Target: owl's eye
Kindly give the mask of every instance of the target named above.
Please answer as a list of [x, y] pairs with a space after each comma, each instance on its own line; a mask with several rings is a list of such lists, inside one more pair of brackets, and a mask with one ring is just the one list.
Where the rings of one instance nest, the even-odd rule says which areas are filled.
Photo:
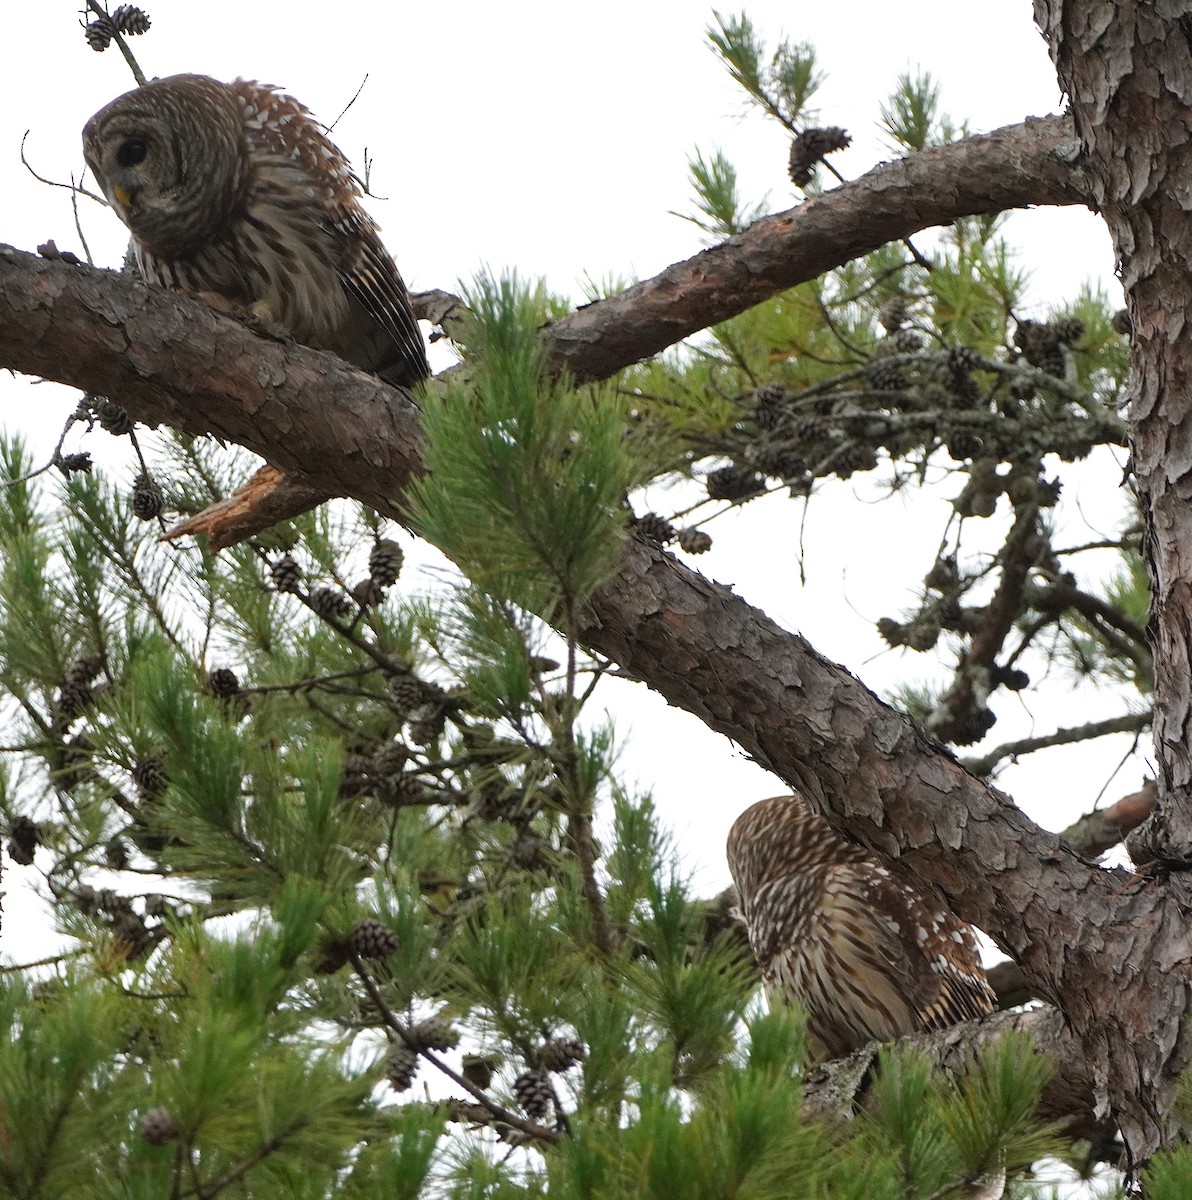
[[118, 164], [122, 167], [130, 167], [141, 163], [147, 156], [147, 143], [141, 138], [131, 137], [123, 141], [117, 151], [116, 157]]

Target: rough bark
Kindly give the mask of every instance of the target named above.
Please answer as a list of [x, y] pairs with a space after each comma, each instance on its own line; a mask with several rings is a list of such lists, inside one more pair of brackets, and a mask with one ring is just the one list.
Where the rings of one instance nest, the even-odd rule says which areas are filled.
[[[1082, 1045], [1065, 1026], [1062, 1013], [1052, 1007], [1021, 1012], [1002, 1012], [978, 1021], [967, 1021], [940, 1032], [903, 1039], [941, 1068], [961, 1075], [968, 1067], [976, 1050], [1009, 1032], [1030, 1033], [1036, 1045], [1047, 1049], [1056, 1070], [1043, 1092], [1038, 1116], [1043, 1120], [1061, 1122], [1070, 1136], [1102, 1144], [1113, 1143], [1114, 1125], [1097, 1112], [1096, 1085], [1084, 1058]], [[806, 1086], [806, 1111], [813, 1116], [848, 1114], [867, 1105], [866, 1091], [875, 1050], [867, 1047], [844, 1059], [811, 1072]]]
[[[944, 891], [957, 911], [989, 932], [1019, 962], [1034, 988], [1059, 1003], [1078, 1040], [1100, 1105], [1111, 1109], [1141, 1154], [1158, 1145], [1167, 1093], [1153, 1093], [1155, 1065], [1170, 1062], [1179, 1023], [1153, 1021], [1156, 992], [1174, 998], [1181, 1014], [1192, 971], [1188, 886], [1180, 876], [1156, 882], [1098, 869], [1025, 818], [1004, 795], [979, 782], [843, 670], [722, 587], [704, 579], [655, 547], [628, 539], [618, 575], [594, 596], [582, 637], [663, 695], [698, 715], [807, 797], [841, 830], [882, 853], [902, 857], [921, 878]], [[420, 463], [414, 401], [322, 353], [266, 341], [198, 305], [117, 277], [0, 249], [0, 363], [117, 398], [139, 419], [221, 436], [247, 446], [318, 492], [349, 494], [387, 511]], [[1041, 122], [1043, 148], [1028, 126], [890, 167], [768, 223], [752, 242], [748, 234], [544, 331], [580, 377], [601, 374], [887, 240], [949, 217], [1029, 202], [1073, 202], [1081, 190], [1061, 121]], [[833, 206], [866, 196], [874, 217], [859, 205], [842, 233]], [[960, 167], [972, 151], [971, 168], [988, 174], [986, 195]], [[1153, 1029], [1156, 1042], [1146, 1049], [1131, 1044]], [[1025, 163], [1034, 163], [1041, 176], [1033, 188]]]
[[[864, 176], [787, 211], [764, 218], [739, 235], [682, 262], [608, 300], [584, 308], [544, 330], [555, 362], [580, 380], [602, 379], [699, 331], [738, 314], [782, 290], [818, 276], [892, 240], [963, 215], [996, 212], [1027, 205], [1084, 203], [1083, 177], [1073, 161], [1074, 133], [1067, 119], [1048, 116], [876, 167]], [[206, 536], [214, 550], [244, 539], [282, 518], [299, 514], [326, 497], [310, 490], [302, 479], [266, 472], [224, 503], [179, 524], [171, 536]], [[455, 297], [437, 291], [413, 297], [419, 317], [450, 322], [455, 315]]]
[[[1098, 208], [1113, 239], [1133, 328], [1131, 403], [1134, 477], [1143, 502], [1152, 597], [1150, 633], [1155, 673], [1154, 741], [1158, 794], [1154, 816], [1133, 845], [1162, 864], [1184, 868], [1192, 863], [1192, 509], [1192, 413], [1188, 400], [1192, 376], [1192, 218], [1192, 16], [1183, 0], [1035, 0], [1035, 18], [1048, 42], [1062, 88], [1067, 92]], [[1155, 989], [1140, 1006], [1135, 1041], [1118, 1044], [1106, 1029], [1107, 1054], [1115, 1072], [1130, 1061], [1137, 1095], [1118, 1097], [1136, 1154], [1149, 1152], [1170, 1129], [1169, 1111], [1177, 1074], [1189, 1055], [1181, 1033], [1188, 1011], [1187, 988]], [[1077, 1019], [1077, 1032], [1092, 1033]]]

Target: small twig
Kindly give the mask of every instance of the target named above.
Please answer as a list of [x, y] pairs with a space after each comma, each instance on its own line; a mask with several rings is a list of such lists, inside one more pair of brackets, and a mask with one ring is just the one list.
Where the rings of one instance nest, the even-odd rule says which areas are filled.
[[1025, 754], [1055, 746], [1077, 743], [1094, 738], [1122, 732], [1135, 733], [1145, 729], [1151, 722], [1150, 714], [1132, 713], [1074, 727], [1061, 728], [1049, 734], [1015, 740], [1002, 744], [979, 758], [961, 759], [961, 765], [974, 776], [985, 777], [1004, 759], [1013, 759]]
[[1060, 836], [1086, 857], [1095, 858], [1123, 840], [1126, 835], [1139, 826], [1152, 814], [1157, 797], [1157, 784], [1152, 780], [1146, 780], [1140, 790], [1123, 797], [1107, 808], [1093, 810], [1060, 832]]
[[[133, 74], [138, 86], [145, 86], [148, 80], [120, 31], [112, 28], [112, 39], [117, 46]], [[104, 7], [96, 0], [87, 0], [87, 7], [98, 16], [105, 17], [109, 16]]]
[[22, 972], [36, 968], [61, 963], [81, 956], [88, 951], [81, 948], [39, 960], [24, 963], [7, 965], [0, 965], [0, 974]]
[[332, 123], [325, 127], [327, 133], [333, 132], [338, 124], [358, 99], [369, 78], [368, 73], [365, 73], [363, 79], [353, 95]]
[[284, 683], [251, 686], [240, 689], [243, 694], [263, 694], [273, 692], [301, 692], [313, 690], [329, 682], [340, 679], [358, 677], [376, 672], [378, 668], [371, 664], [368, 666], [355, 668], [322, 676]]
[[498, 1120], [524, 1133], [530, 1138], [554, 1143], [561, 1139], [557, 1132], [535, 1122], [525, 1119], [505, 1108], [454, 1070], [433, 1052], [421, 1046], [390, 1008], [376, 983], [358, 955], [353, 951], [349, 951], [349, 960], [386, 1025], [408, 1046], [475, 1099]]
[[71, 180], [71, 200], [72, 210], [76, 231], [79, 237], [88, 265], [95, 266], [82, 226], [78, 204], [78, 195], [81, 188], [76, 184], [72, 173]]
[[20, 159], [22, 163], [32, 176], [39, 182], [52, 187], [67, 189], [75, 193], [80, 193], [107, 208], [107, 202], [105, 198], [92, 192], [73, 181], [68, 184], [49, 179], [39, 174], [30, 164], [25, 154], [25, 142], [31, 130], [26, 130], [21, 140], [20, 151]]
[[13, 487], [27, 482], [45, 473], [62, 462], [61, 451], [69, 432], [73, 425], [86, 419], [86, 415], [84, 411], [86, 404], [86, 397], [68, 418], [49, 459], [44, 465], [14, 479], [0, 481], [0, 487]]
[[308, 1124], [310, 1120], [304, 1116], [293, 1120], [278, 1133], [260, 1146], [257, 1151], [210, 1183], [203, 1186], [196, 1178], [195, 1185], [188, 1191], [180, 1193], [180, 1200], [190, 1196], [197, 1196], [204, 1200], [209, 1200], [238, 1180], [267, 1157], [281, 1148], [290, 1137]]

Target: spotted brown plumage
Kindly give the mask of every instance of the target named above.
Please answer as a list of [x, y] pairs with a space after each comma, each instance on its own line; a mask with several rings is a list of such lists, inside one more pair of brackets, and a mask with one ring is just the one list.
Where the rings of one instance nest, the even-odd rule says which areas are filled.
[[424, 344], [403, 282], [372, 221], [360, 204], [361, 188], [348, 163], [303, 105], [271, 86], [238, 79], [229, 85], [204, 76], [185, 74], [156, 80], [116, 99], [90, 119], [83, 131], [84, 155], [113, 209], [131, 232], [137, 260], [146, 281], [190, 293], [208, 293], [255, 313], [264, 323], [305, 344], [331, 351], [397, 385], [410, 385], [429, 374]]
[[807, 1012], [809, 1048], [815, 1059], [838, 1058], [869, 1042], [937, 1029], [993, 1011], [994, 996], [981, 966], [974, 931], [945, 907], [940, 897], [863, 849], [844, 840], [801, 799], [788, 795], [755, 803], [735, 821], [727, 843], [728, 861], [739, 896], [739, 909], [771, 999], [797, 1003]]

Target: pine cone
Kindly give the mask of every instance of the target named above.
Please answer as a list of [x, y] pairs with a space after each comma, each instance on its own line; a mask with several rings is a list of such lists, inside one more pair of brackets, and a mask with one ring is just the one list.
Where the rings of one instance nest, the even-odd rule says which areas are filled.
[[704, 531], [694, 528], [685, 528], [678, 531], [678, 544], [683, 551], [690, 554], [701, 554], [710, 550], [713, 543], [711, 536]]
[[118, 946], [124, 953], [128, 961], [134, 961], [142, 957], [152, 949], [156, 943], [156, 938], [146, 925], [142, 918], [132, 911], [121, 911], [112, 919], [112, 932]]
[[877, 456], [872, 447], [857, 442], [842, 449], [833, 460], [832, 472], [844, 480], [854, 473], [872, 470], [877, 466]]
[[164, 509], [164, 496], [161, 488], [148, 473], [143, 472], [136, 477], [133, 485], [132, 512], [138, 519], [147, 521], [157, 518]]
[[91, 455], [87, 452], [78, 452], [59, 456], [55, 463], [68, 478], [75, 473], [90, 473], [93, 465]]
[[962, 344], [949, 346], [947, 353], [947, 363], [950, 370], [963, 371], [970, 371], [979, 367], [981, 363], [981, 357], [972, 347]]
[[586, 1049], [579, 1040], [566, 1038], [551, 1038], [543, 1044], [539, 1052], [538, 1061], [542, 1069], [551, 1072], [563, 1072], [583, 1061], [586, 1057]]
[[500, 1066], [500, 1057], [495, 1055], [465, 1054], [462, 1061], [461, 1074], [469, 1083], [483, 1091], [491, 1085], [494, 1073]]
[[796, 186], [804, 187], [811, 181], [815, 167], [827, 154], [844, 149], [851, 143], [851, 136], [841, 127], [808, 128], [792, 139], [789, 159], [789, 172], [791, 180]]
[[404, 1042], [396, 1042], [391, 1047], [386, 1058], [386, 1072], [388, 1081], [395, 1091], [405, 1091], [411, 1086], [419, 1065], [419, 1054]]
[[85, 30], [86, 41], [95, 52], [102, 52], [108, 48], [117, 30], [116, 26], [112, 18], [102, 14], [86, 25]]
[[388, 680], [387, 688], [394, 711], [406, 716], [424, 701], [424, 691], [422, 683], [412, 673], [396, 674]]
[[372, 759], [360, 754], [349, 754], [344, 757], [339, 794], [343, 798], [352, 798], [367, 794], [371, 789]]
[[991, 671], [991, 681], [995, 686], [1000, 685], [1011, 691], [1020, 691], [1030, 685], [1030, 677], [1026, 672], [1018, 668], [1012, 668], [995, 665]]
[[396, 933], [377, 919], [367, 918], [358, 922], [349, 935], [348, 948], [359, 957], [365, 959], [382, 959], [396, 953], [399, 947], [399, 941]]
[[228, 668], [218, 668], [210, 672], [208, 679], [208, 687], [214, 696], [221, 699], [226, 699], [239, 695], [241, 691], [239, 679], [235, 672]]
[[83, 655], [75, 659], [68, 671], [66, 678], [70, 682], [82, 685], [87, 685], [93, 682], [103, 668], [103, 660], [97, 655]]
[[114, 837], [105, 842], [104, 855], [106, 864], [114, 870], [124, 870], [128, 865], [130, 860], [128, 848], [125, 842], [119, 837]]
[[13, 819], [10, 828], [10, 839], [6, 848], [9, 856], [13, 862], [22, 865], [31, 865], [34, 860], [34, 853], [39, 843], [39, 830], [37, 824], [23, 815]]
[[445, 715], [441, 713], [433, 717], [410, 721], [407, 726], [408, 737], [416, 745], [423, 748], [433, 746], [443, 734], [445, 726]]
[[952, 458], [959, 462], [963, 462], [980, 456], [984, 448], [984, 444], [980, 438], [974, 434], [963, 430], [955, 432], [947, 439], [946, 447]]
[[884, 344], [894, 353], [913, 353], [922, 349], [925, 343], [923, 336], [913, 329], [898, 329], [890, 333]]
[[143, 1139], [153, 1146], [162, 1146], [175, 1139], [179, 1133], [169, 1110], [163, 1107], [157, 1107], [145, 1113], [141, 1121], [140, 1132]]
[[376, 790], [376, 795], [381, 804], [387, 807], [396, 808], [408, 805], [418, 805], [426, 803], [431, 794], [426, 784], [418, 775], [410, 773], [400, 773], [382, 780]]
[[287, 553], [271, 565], [270, 574], [273, 585], [279, 593], [295, 593], [299, 590], [303, 576], [302, 570], [297, 561], [293, 556]]
[[352, 597], [361, 608], [375, 608], [384, 601], [384, 592], [381, 586], [370, 577], [366, 577], [357, 582], [351, 589]]
[[345, 595], [337, 589], [329, 587], [319, 587], [312, 592], [310, 598], [312, 607], [318, 616], [325, 620], [341, 620], [349, 614], [352, 607], [351, 603]]
[[944, 592], [956, 587], [959, 582], [959, 574], [955, 558], [949, 556], [937, 559], [924, 578], [924, 583], [927, 588], [940, 592]]
[[415, 1023], [409, 1030], [409, 1034], [417, 1043], [420, 1049], [439, 1051], [448, 1051], [457, 1047], [461, 1036], [449, 1023], [436, 1019]]
[[634, 526], [637, 532], [646, 540], [660, 545], [664, 545], [671, 541], [675, 535], [674, 527], [665, 518], [653, 513], [649, 513], [635, 519]]
[[1014, 342], [1028, 363], [1049, 374], [1060, 377], [1065, 374], [1066, 363], [1061, 346], [1061, 340], [1055, 327], [1047, 323], [1025, 320], [1017, 324], [1014, 335]]
[[781, 424], [786, 412], [785, 403], [786, 392], [779, 384], [777, 388], [777, 399], [774, 394], [775, 385], [767, 384], [755, 391], [755, 401], [753, 411], [753, 418], [759, 429], [768, 432], [777, 429]]
[[514, 1096], [521, 1107], [532, 1120], [542, 1122], [549, 1118], [555, 1099], [555, 1094], [546, 1071], [535, 1069], [524, 1072], [516, 1078], [512, 1088]]
[[133, 781], [137, 788], [140, 799], [146, 803], [160, 798], [168, 786], [168, 778], [164, 770], [164, 763], [161, 755], [153, 755], [136, 763], [131, 772]]
[[879, 634], [891, 648], [895, 648], [907, 645], [907, 630], [905, 625], [889, 617], [884, 617], [879, 619], [876, 626]]
[[748, 499], [765, 491], [765, 483], [761, 476], [751, 471], [741, 469], [734, 466], [729, 466], [712, 471], [705, 479], [705, 484], [709, 498], [733, 501]]
[[409, 758], [409, 750], [402, 742], [391, 740], [380, 745], [374, 752], [370, 761], [371, 771], [382, 777], [392, 777], [400, 774]]
[[941, 627], [938, 621], [927, 618], [917, 618], [905, 628], [906, 644], [912, 649], [918, 652], [926, 652], [935, 647], [941, 633]]
[[900, 391], [905, 389], [907, 380], [901, 366], [880, 357], [872, 360], [867, 370], [868, 378], [874, 389], [881, 391]]
[[399, 576], [404, 560], [404, 552], [399, 543], [391, 539], [380, 538], [374, 544], [370, 552], [368, 561], [370, 577], [378, 587], [384, 588], [393, 585]]
[[906, 323], [910, 310], [910, 303], [906, 296], [898, 294], [891, 297], [880, 306], [877, 315], [878, 320], [887, 333], [892, 334]]
[[1061, 344], [1070, 345], [1082, 338], [1086, 331], [1086, 325], [1081, 319], [1072, 317], [1058, 319], [1051, 324], [1057, 339]]
[[125, 436], [132, 430], [134, 423], [124, 407], [104, 397], [97, 399], [94, 408], [95, 413], [101, 428], [114, 436]]
[[93, 692], [89, 684], [76, 682], [67, 678], [61, 683], [55, 705], [55, 710], [58, 715], [68, 721], [80, 715], [91, 706], [93, 699]]
[[121, 5], [112, 11], [110, 19], [117, 30], [126, 35], [140, 35], [146, 33], [152, 24], [148, 15], [138, 7], [131, 5]]
[[981, 707], [972, 709], [961, 719], [956, 722], [952, 736], [948, 739], [958, 745], [969, 745], [978, 742], [996, 723], [996, 715], [988, 708]]

